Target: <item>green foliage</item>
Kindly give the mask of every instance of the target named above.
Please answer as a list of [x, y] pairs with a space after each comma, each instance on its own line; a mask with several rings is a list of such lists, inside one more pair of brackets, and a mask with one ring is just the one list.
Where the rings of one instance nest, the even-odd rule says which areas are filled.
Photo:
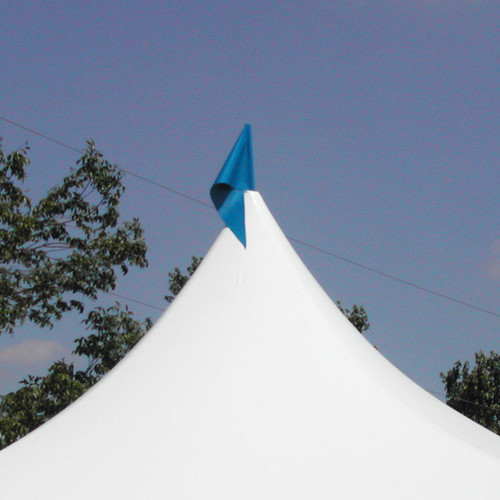
[[[67, 363], [63, 360], [56, 361], [48, 370], [48, 374], [42, 377], [29, 376], [20, 382], [21, 388], [0, 398], [0, 450], [33, 430], [57, 414], [73, 402], [97, 382], [127, 354], [145, 334], [152, 325], [148, 318], [143, 322], [136, 321], [128, 308], [122, 309], [118, 304], [108, 308], [97, 307], [89, 312], [83, 322], [91, 333], [75, 340], [76, 347], [72, 353], [86, 359], [87, 367], [81, 370], [76, 369], [74, 363]], [[169, 289], [172, 299], [177, 295], [203, 259], [193, 257], [185, 276], [177, 267], [169, 274], [170, 278]]]
[[457, 361], [447, 373], [439, 373], [445, 386], [447, 404], [471, 419], [495, 433], [500, 435], [500, 355], [493, 350], [488, 357], [482, 350], [475, 354], [475, 366], [471, 369], [468, 361], [463, 362]]
[[[75, 169], [35, 205], [22, 190], [28, 164], [27, 148], [5, 155], [0, 148], [0, 332], [11, 332], [28, 319], [41, 327], [50, 326], [69, 310], [84, 311], [84, 298], [96, 299], [98, 292], [105, 292], [115, 288], [117, 268], [125, 275], [130, 266], [146, 267], [146, 247], [141, 226], [137, 220], [119, 223], [119, 203], [124, 190], [121, 172], [102, 157], [90, 141]], [[0, 398], [0, 449], [42, 424], [74, 401], [114, 366], [138, 341], [152, 324], [147, 319], [143, 324], [134, 319], [131, 312], [116, 305], [107, 309], [99, 308], [90, 311], [83, 323], [94, 333], [76, 340], [75, 354], [87, 360], [87, 367], [81, 370], [63, 360], [54, 362], [44, 377], [30, 376], [21, 381], [21, 388]]]
[[89, 313], [84, 322], [87, 328], [96, 332], [88, 336], [82, 337], [75, 341], [77, 345], [74, 351], [75, 355], [87, 357], [88, 362], [86, 373], [96, 381], [114, 367], [137, 343], [152, 326], [152, 321], [148, 318], [142, 323], [135, 320], [131, 311], [126, 306], [124, 310], [118, 305], [106, 309], [99, 307]]
[[49, 369], [47, 375], [41, 377], [29, 376], [21, 382], [21, 388], [2, 397], [0, 401], [0, 449], [10, 444], [47, 421], [68, 406], [105, 375], [139, 341], [151, 326], [149, 318], [143, 322], [136, 321], [128, 308], [122, 309], [118, 304], [106, 309], [100, 307], [90, 312], [84, 322], [93, 333], [75, 340], [76, 346], [73, 353], [87, 359], [87, 367], [82, 370], [76, 369], [74, 363], [67, 363], [63, 360], [56, 361]]
[[354, 304], [351, 309], [345, 308], [339, 300], [336, 303], [339, 309], [360, 333], [362, 333], [370, 328], [370, 324], [368, 321], [368, 316], [364, 307]]
[[29, 320], [42, 327], [51, 326], [66, 312], [75, 309], [83, 313], [84, 308], [83, 297], [95, 299], [100, 291], [109, 291], [115, 287], [117, 267], [125, 274], [130, 266], [146, 267], [146, 247], [141, 226], [137, 220], [118, 224], [118, 207], [124, 188], [121, 181], [121, 172], [102, 157], [90, 141], [75, 169], [35, 205], [21, 189], [29, 161], [26, 149], [5, 155], [0, 148], [0, 332], [12, 332], [14, 328]]
[[183, 274], [178, 267], [174, 267], [174, 271], [168, 273], [169, 279], [169, 289], [172, 295], [166, 295], [165, 300], [170, 303], [171, 303], [181, 290], [196, 270], [201, 263], [203, 259], [202, 257], [191, 256], [191, 263], [186, 270], [186, 274]]
[[0, 403], [0, 449], [10, 444], [34, 429], [55, 415], [73, 401], [77, 399], [89, 386], [84, 373], [76, 371], [73, 364], [67, 364], [63, 361], [57, 361], [50, 368], [46, 377], [38, 377], [30, 376], [21, 382], [22, 386], [19, 390], [10, 393], [3, 397]]

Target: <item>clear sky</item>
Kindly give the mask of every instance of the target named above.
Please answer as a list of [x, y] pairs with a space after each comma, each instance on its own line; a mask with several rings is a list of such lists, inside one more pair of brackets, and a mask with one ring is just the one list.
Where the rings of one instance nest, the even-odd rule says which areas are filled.
[[[84, 1], [5, 2], [0, 13], [0, 115], [79, 149], [91, 138], [112, 163], [208, 203], [209, 189], [245, 122], [252, 124], [257, 187], [287, 235], [393, 275], [498, 313], [500, 269], [498, 130], [498, 27], [500, 3], [486, 0], [234, 1], [120, 1]], [[500, 350], [499, 318], [416, 290], [301, 245], [293, 245], [332, 299], [366, 306], [372, 326], [367, 336], [394, 364], [423, 387], [443, 393], [438, 373], [458, 359], [472, 359], [475, 350]], [[169, 269], [187, 264], [191, 255], [204, 255], [223, 226], [216, 212], [128, 175], [122, 210], [125, 218], [139, 217], [145, 226], [150, 265], [146, 271], [133, 272], [119, 284], [117, 292], [163, 308]], [[29, 373], [40, 375], [55, 357], [70, 359], [73, 338], [82, 332], [76, 316], [70, 316], [54, 331], [28, 327], [0, 339], [0, 395], [14, 388], [18, 380]], [[29, 141], [32, 164], [27, 186], [35, 199], [66, 175], [79, 155], [0, 120], [4, 150], [12, 150]], [[138, 316], [157, 318], [160, 311], [129, 303]], [[117, 299], [102, 295], [98, 303], [109, 305]]]

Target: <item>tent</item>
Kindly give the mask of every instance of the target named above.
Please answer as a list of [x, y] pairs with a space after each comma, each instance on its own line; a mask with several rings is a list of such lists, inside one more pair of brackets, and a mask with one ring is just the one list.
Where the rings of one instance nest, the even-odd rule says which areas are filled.
[[122, 362], [74, 404], [46, 424], [0, 453], [0, 492], [4, 499], [334, 499], [497, 499], [500, 491], [500, 439], [435, 399], [402, 374], [362, 337], [332, 302], [305, 267], [278, 226], [259, 193], [236, 184], [233, 178], [220, 181], [219, 204], [229, 200], [244, 219], [243, 235], [225, 226], [193, 277], [149, 333]]

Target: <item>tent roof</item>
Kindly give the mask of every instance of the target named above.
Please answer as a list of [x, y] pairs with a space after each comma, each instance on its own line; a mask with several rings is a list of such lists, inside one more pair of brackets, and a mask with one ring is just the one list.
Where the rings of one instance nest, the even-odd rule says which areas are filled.
[[190, 281], [154, 327], [121, 363], [90, 391], [54, 419], [0, 453], [0, 480], [2, 497], [12, 500], [32, 498], [236, 499], [375, 498], [396, 499], [497, 498], [500, 487], [500, 439], [439, 402], [408, 379], [367, 342], [336, 308], [297, 256], [256, 191], [244, 193], [246, 225], [246, 249], [229, 229], [225, 228]]

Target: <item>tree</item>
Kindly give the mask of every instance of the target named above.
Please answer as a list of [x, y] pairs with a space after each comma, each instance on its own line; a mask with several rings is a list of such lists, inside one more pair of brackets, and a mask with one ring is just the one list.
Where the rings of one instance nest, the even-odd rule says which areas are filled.
[[84, 298], [96, 299], [98, 292], [111, 291], [115, 287], [117, 267], [126, 275], [129, 266], [146, 267], [146, 246], [138, 219], [120, 224], [118, 206], [124, 189], [121, 172], [102, 157], [92, 142], [88, 142], [87, 147], [74, 170], [35, 205], [21, 188], [29, 162], [26, 148], [7, 155], [0, 149], [0, 332], [13, 332], [14, 328], [29, 320], [42, 327], [51, 326], [68, 310], [84, 311]]
[[169, 290], [172, 295], [167, 295], [164, 297], [167, 302], [171, 303], [182, 289], [189, 279], [194, 273], [198, 267], [201, 263], [203, 259], [202, 257], [191, 256], [191, 263], [186, 270], [186, 274], [183, 274], [179, 268], [180, 267], [175, 267], [173, 271], [168, 273], [169, 279]]
[[127, 306], [123, 310], [119, 303], [106, 309], [99, 307], [90, 312], [84, 322], [87, 328], [96, 332], [88, 336], [79, 338], [75, 341], [77, 345], [73, 353], [77, 355], [86, 357], [88, 361], [88, 366], [85, 372], [91, 384], [96, 382], [116, 365], [138, 342], [152, 326], [151, 320], [147, 318], [142, 322], [137, 321]]
[[[117, 305], [107, 308], [98, 307], [89, 312], [83, 322], [91, 333], [75, 340], [76, 346], [72, 354], [85, 358], [87, 364], [86, 369], [78, 370], [74, 364], [59, 360], [53, 363], [45, 376], [29, 376], [20, 382], [21, 388], [0, 398], [0, 449], [6, 447], [41, 425], [71, 404], [102, 378], [110, 370], [130, 351], [153, 325], [148, 317], [144, 322], [137, 321], [129, 309]], [[166, 301], [171, 302], [180, 291], [201, 262], [201, 258], [192, 257], [192, 261], [184, 275], [177, 266], [169, 275], [169, 292], [173, 295], [166, 295]]]
[[54, 362], [45, 376], [29, 376], [20, 382], [21, 388], [0, 398], [0, 449], [4, 448], [50, 419], [78, 398], [98, 381], [124, 357], [137, 343], [152, 325], [148, 318], [143, 322], [136, 321], [128, 308], [122, 309], [118, 304], [105, 309], [98, 307], [90, 312], [84, 322], [93, 333], [75, 340], [76, 346], [73, 353], [87, 359], [87, 366], [83, 369], [77, 369], [74, 363], [66, 363], [63, 359]]
[[362, 333], [370, 328], [370, 324], [368, 321], [368, 316], [364, 307], [354, 304], [351, 309], [345, 308], [339, 300], [336, 303], [339, 309], [360, 333]]
[[[102, 157], [91, 141], [86, 148], [75, 169], [36, 204], [32, 202], [22, 188], [29, 162], [27, 147], [6, 155], [0, 147], [0, 333], [12, 331], [27, 320], [41, 327], [51, 327], [66, 311], [75, 310], [84, 313], [86, 299], [96, 299], [99, 292], [107, 292], [115, 287], [118, 268], [125, 275], [130, 266], [146, 267], [146, 246], [139, 220], [120, 223], [118, 207], [124, 190], [121, 172]], [[80, 396], [118, 362], [142, 336], [151, 324], [147, 319], [143, 324], [134, 320], [130, 311], [114, 306], [107, 309], [98, 308], [91, 311], [85, 320], [87, 327], [97, 333], [78, 339], [74, 353], [87, 358], [88, 366], [82, 370], [63, 360], [54, 362], [44, 377], [29, 376], [21, 382], [21, 388], [0, 398], [0, 448], [14, 441], [52, 417]]]
[[500, 435], [500, 355], [494, 351], [490, 351], [489, 357], [482, 350], [475, 354], [475, 366], [471, 369], [468, 361], [457, 361], [447, 373], [440, 372], [440, 376], [445, 386], [447, 404], [464, 415], [495, 433]]
[[63, 361], [57, 361], [50, 367], [46, 376], [42, 377], [35, 377], [31, 375], [21, 381], [21, 388], [2, 397], [0, 401], [0, 450], [35, 429], [58, 413], [84, 393], [89, 386], [87, 382], [80, 372], [76, 371], [73, 364], [67, 364]]

